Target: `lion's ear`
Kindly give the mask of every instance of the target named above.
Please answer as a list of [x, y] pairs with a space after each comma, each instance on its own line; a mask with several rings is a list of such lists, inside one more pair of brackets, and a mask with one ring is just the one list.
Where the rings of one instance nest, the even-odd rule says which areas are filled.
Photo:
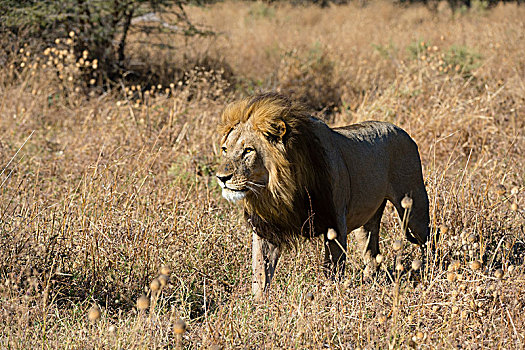
[[276, 129], [278, 133], [279, 138], [281, 138], [282, 139], [286, 133], [287, 130], [285, 122], [282, 120], [280, 120], [277, 122]]
[[282, 120], [278, 120], [277, 122], [273, 123], [272, 122], [271, 129], [264, 133], [264, 134], [270, 141], [274, 142], [278, 142], [282, 141], [282, 140], [285, 135], [287, 131], [286, 123]]

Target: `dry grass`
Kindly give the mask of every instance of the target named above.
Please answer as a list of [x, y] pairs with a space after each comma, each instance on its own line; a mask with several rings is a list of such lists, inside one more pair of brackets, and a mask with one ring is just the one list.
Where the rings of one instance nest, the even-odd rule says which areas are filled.
[[[48, 56], [25, 49], [1, 69], [0, 85], [0, 348], [155, 348], [170, 347], [209, 348], [400, 348], [522, 348], [525, 343], [524, 290], [525, 212], [525, 58], [525, 9], [510, 4], [485, 12], [478, 9], [454, 18], [443, 6], [436, 15], [419, 6], [403, 9], [384, 3], [372, 3], [363, 9], [353, 5], [323, 9], [225, 2], [209, 8], [189, 8], [191, 17], [221, 33], [216, 39], [189, 39], [187, 57], [210, 57], [234, 71], [234, 90], [218, 71], [192, 70], [179, 82], [138, 93], [133, 86], [89, 97], [76, 86], [78, 58], [65, 56], [42, 67]], [[333, 111], [329, 121], [335, 125], [370, 119], [387, 120], [404, 127], [419, 144], [431, 206], [432, 225], [441, 227], [442, 241], [420, 270], [402, 274], [393, 273], [397, 257], [391, 244], [402, 237], [400, 224], [391, 207], [386, 212], [382, 228], [383, 271], [372, 281], [363, 280], [361, 263], [352, 242], [346, 281], [340, 284], [325, 280], [319, 266], [322, 242], [315, 240], [283, 255], [268, 301], [255, 305], [250, 295], [250, 238], [238, 208], [223, 201], [212, 175], [217, 159], [215, 127], [220, 109], [236, 96], [260, 87], [279, 89], [307, 97], [314, 107], [324, 104]], [[149, 287], [163, 265], [172, 267], [168, 283], [153, 294]], [[415, 248], [406, 244], [400, 255], [406, 272], [417, 255]], [[136, 311], [137, 298], [143, 294], [151, 298], [148, 310]], [[183, 54], [149, 52], [150, 56], [177, 61]], [[478, 270], [470, 263], [475, 260], [482, 264]]]

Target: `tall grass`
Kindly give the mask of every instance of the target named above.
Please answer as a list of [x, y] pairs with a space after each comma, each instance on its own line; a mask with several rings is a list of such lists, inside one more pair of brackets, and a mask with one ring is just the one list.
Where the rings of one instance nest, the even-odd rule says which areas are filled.
[[[489, 11], [454, 16], [441, 6], [436, 14], [422, 7], [399, 8], [379, 1], [361, 9], [353, 4], [330, 8], [274, 6], [227, 2], [204, 8], [187, 9], [194, 23], [205, 23], [221, 34], [214, 39], [189, 39], [186, 52], [161, 53], [141, 47], [142, 36], [136, 35], [131, 56], [185, 64], [186, 72], [161, 86], [124, 83], [117, 89], [100, 94], [77, 80], [75, 68], [81, 57], [69, 57], [64, 43], [58, 43], [54, 52], [34, 52], [23, 46], [0, 70], [0, 348], [141, 348], [182, 347], [195, 348], [311, 348], [444, 347], [521, 348], [525, 341], [524, 261], [525, 107], [524, 9], [508, 3]], [[370, 119], [391, 121], [405, 128], [418, 143], [431, 204], [431, 224], [442, 233], [437, 249], [417, 270], [418, 250], [404, 241], [401, 222], [390, 206], [385, 212], [381, 230], [382, 268], [374, 280], [365, 279], [359, 253], [351, 240], [345, 282], [326, 281], [320, 267], [322, 241], [310, 241], [283, 256], [267, 301], [256, 305], [250, 296], [250, 236], [239, 209], [223, 200], [212, 175], [218, 158], [215, 128], [221, 108], [236, 97], [261, 88], [280, 90], [304, 98], [335, 126]], [[157, 290], [155, 282], [168, 275], [162, 266], [170, 266], [168, 283]], [[137, 301], [143, 294], [150, 304], [137, 310]]]

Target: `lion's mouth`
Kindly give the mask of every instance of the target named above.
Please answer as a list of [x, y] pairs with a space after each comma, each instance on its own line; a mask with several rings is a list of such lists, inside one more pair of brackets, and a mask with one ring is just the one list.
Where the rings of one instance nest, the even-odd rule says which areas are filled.
[[230, 191], [237, 192], [246, 192], [249, 190], [246, 188], [241, 189], [237, 189], [231, 188], [226, 186], [224, 189], [226, 189]]
[[235, 202], [245, 198], [248, 191], [248, 189], [233, 189], [226, 187], [225, 186], [222, 190], [222, 194], [224, 198], [228, 200], [228, 201]]

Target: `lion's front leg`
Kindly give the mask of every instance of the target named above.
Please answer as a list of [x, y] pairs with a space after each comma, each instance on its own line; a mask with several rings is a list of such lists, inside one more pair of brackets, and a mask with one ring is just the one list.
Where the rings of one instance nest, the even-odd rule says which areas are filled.
[[267, 240], [260, 237], [255, 233], [253, 233], [252, 248], [252, 267], [253, 271], [252, 284], [252, 291], [257, 301], [261, 301], [268, 288], [275, 271], [280, 255], [280, 250], [278, 247]]
[[347, 235], [346, 230], [339, 230], [340, 232], [335, 231], [334, 229], [330, 228], [325, 236], [325, 256], [323, 265], [328, 278], [343, 278], [346, 258], [347, 242]]

